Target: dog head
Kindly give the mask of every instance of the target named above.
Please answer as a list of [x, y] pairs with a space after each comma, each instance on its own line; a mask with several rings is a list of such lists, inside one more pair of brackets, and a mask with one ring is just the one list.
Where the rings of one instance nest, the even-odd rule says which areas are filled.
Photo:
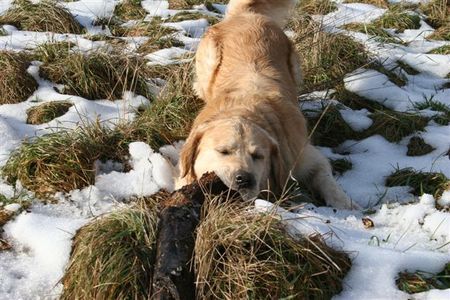
[[282, 172], [278, 143], [268, 132], [256, 124], [240, 118], [232, 118], [230, 119], [220, 119], [203, 124], [192, 131], [181, 151], [180, 166], [181, 176], [188, 182], [201, 177], [203, 173], [214, 171], [228, 187], [239, 192], [245, 200], [251, 199], [257, 196], [261, 190], [269, 188], [272, 190], [280, 187]]

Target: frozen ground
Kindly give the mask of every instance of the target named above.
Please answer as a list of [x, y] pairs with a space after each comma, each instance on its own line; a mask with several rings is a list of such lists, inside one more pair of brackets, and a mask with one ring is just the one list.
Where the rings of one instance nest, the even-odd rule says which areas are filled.
[[[450, 160], [446, 154], [450, 147], [450, 126], [442, 126], [430, 121], [420, 136], [435, 149], [429, 154], [417, 157], [406, 156], [408, 136], [398, 143], [391, 143], [380, 136], [372, 136], [360, 141], [347, 141], [339, 146], [339, 155], [328, 148], [320, 148], [330, 158], [348, 158], [354, 166], [337, 179], [354, 201], [367, 208], [374, 206], [375, 212], [370, 217], [376, 226], [368, 230], [362, 225], [362, 212], [336, 211], [330, 208], [307, 206], [293, 213], [277, 209], [279, 213], [292, 230], [307, 234], [317, 232], [332, 236], [329, 240], [331, 246], [352, 252], [353, 266], [345, 280], [343, 292], [334, 299], [450, 299], [450, 290], [428, 292], [411, 296], [397, 289], [394, 281], [399, 271], [418, 271], [437, 272], [450, 260], [450, 213], [436, 210], [433, 196], [424, 195], [418, 199], [412, 195], [407, 187], [385, 187], [385, 177], [397, 168], [412, 167], [417, 170], [441, 172], [450, 178]], [[177, 159], [179, 144], [153, 150], [143, 142], [131, 143], [129, 151], [132, 169], [126, 173], [114, 171], [98, 174], [95, 185], [65, 194], [58, 194], [58, 204], [43, 205], [37, 202], [4, 226], [4, 236], [13, 246], [12, 250], [0, 252], [0, 299], [56, 299], [62, 288], [58, 281], [63, 273], [69, 255], [71, 239], [75, 230], [84, 224], [92, 217], [109, 211], [123, 204], [114, 199], [135, 195], [149, 195], [161, 188], [172, 189], [170, 165], [161, 154]], [[450, 106], [450, 89], [441, 87], [449, 81], [450, 56], [425, 53], [450, 42], [440, 41], [430, 42], [424, 38], [434, 30], [424, 22], [419, 30], [406, 30], [397, 36], [407, 43], [403, 45], [378, 43], [363, 33], [345, 32], [361, 42], [389, 69], [399, 61], [409, 64], [421, 73], [414, 75], [404, 74], [408, 80], [406, 86], [398, 87], [377, 70], [361, 69], [347, 75], [344, 81], [347, 89], [359, 95], [381, 103], [395, 111], [416, 111], [415, 104], [430, 99]], [[126, 93], [121, 100], [110, 101], [99, 99], [94, 101], [55, 92], [53, 84], [38, 77], [39, 62], [34, 62], [28, 71], [39, 82], [39, 89], [26, 101], [18, 104], [0, 105], [0, 166], [4, 165], [11, 151], [20, 145], [25, 138], [43, 134], [63, 128], [72, 128], [87, 120], [101, 119], [112, 124], [119, 120], [133, 120], [136, 107], [150, 104], [147, 98]], [[11, 26], [2, 26], [8, 35], [0, 36], [0, 48], [16, 51], [33, 48], [44, 42], [67, 40], [74, 41], [81, 52], [102, 46], [104, 42], [93, 42], [79, 35], [30, 32], [21, 31]], [[185, 43], [185, 47], [159, 50], [147, 56], [150, 64], [167, 64], [176, 61], [187, 52], [193, 51], [209, 23], [204, 19], [169, 24], [180, 31], [176, 36]], [[369, 22], [386, 12], [369, 4], [356, 4], [338, 4], [338, 10], [323, 17], [319, 16], [330, 32], [343, 31], [336, 27], [351, 22]], [[93, 20], [99, 17], [110, 17], [118, 0], [83, 0], [63, 3], [91, 33], [105, 33], [101, 26], [92, 26]], [[44, 125], [26, 125], [26, 109], [43, 102], [69, 100], [75, 105], [64, 115]], [[372, 124], [367, 110], [356, 111], [344, 107], [340, 113], [354, 130], [363, 130]], [[178, 12], [168, 8], [167, 1], [144, 0], [141, 4], [147, 12], [147, 21], [155, 16], [167, 17]], [[0, 194], [10, 198], [19, 192], [0, 180]], [[256, 208], [263, 210], [274, 209], [269, 202], [257, 201]], [[0, 15], [11, 5], [11, 0], [0, 0]], [[450, 203], [450, 192], [446, 192], [439, 201], [442, 205]], [[129, 39], [129, 48], [133, 49], [142, 41], [138, 39]], [[437, 113], [424, 109], [421, 113], [429, 115]], [[204, 6], [194, 8], [208, 14]], [[16, 210], [17, 206], [11, 205], [3, 209]], [[114, 170], [114, 166], [102, 166], [106, 170]], [[217, 5], [217, 9], [223, 12], [224, 6]]]

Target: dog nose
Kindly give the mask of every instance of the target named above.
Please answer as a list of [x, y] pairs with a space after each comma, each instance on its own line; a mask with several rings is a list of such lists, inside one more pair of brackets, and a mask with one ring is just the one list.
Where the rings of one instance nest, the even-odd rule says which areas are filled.
[[235, 182], [238, 188], [241, 189], [245, 188], [249, 188], [253, 186], [255, 181], [253, 175], [249, 173], [244, 171], [241, 171], [237, 173], [235, 177]]

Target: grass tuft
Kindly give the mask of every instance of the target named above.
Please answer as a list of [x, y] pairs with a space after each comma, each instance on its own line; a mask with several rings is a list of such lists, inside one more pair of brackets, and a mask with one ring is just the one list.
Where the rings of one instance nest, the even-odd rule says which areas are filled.
[[435, 101], [431, 98], [432, 99], [427, 99], [423, 102], [415, 104], [415, 108], [419, 110], [430, 109], [430, 110], [439, 112], [441, 113], [437, 115], [432, 117], [432, 121], [433, 120], [438, 124], [446, 126], [450, 123], [450, 107], [447, 105], [443, 103], [436, 101]]
[[385, 0], [344, 0], [343, 3], [362, 3], [374, 5], [383, 8], [388, 8], [389, 6], [389, 1]]
[[196, 254], [194, 264], [197, 275], [197, 296], [202, 299], [326, 299], [340, 292], [342, 288], [341, 281], [349, 269], [350, 261], [345, 254], [327, 247], [319, 237], [302, 238], [298, 241], [289, 236], [279, 220], [270, 214], [259, 214], [249, 213], [247, 209], [228, 204], [214, 205], [208, 208], [205, 216], [198, 228], [195, 249]]
[[348, 159], [344, 158], [340, 159], [331, 160], [330, 162], [334, 173], [340, 174], [341, 175], [349, 170], [351, 170], [353, 166], [352, 162]]
[[346, 35], [323, 32], [321, 26], [304, 16], [299, 15], [291, 19], [288, 26], [294, 33], [293, 41], [296, 49], [300, 56], [300, 61], [304, 78], [304, 82], [301, 91], [305, 93], [317, 90], [322, 90], [332, 88], [340, 82], [346, 74], [360, 67], [365, 66], [369, 63], [369, 56], [364, 46]]
[[114, 15], [123, 20], [127, 21], [131, 20], [142, 19], [146, 16], [146, 12], [143, 8], [141, 4], [142, 0], [125, 0], [115, 6]]
[[401, 290], [407, 293], [411, 294], [424, 292], [433, 289], [450, 289], [450, 264], [447, 264], [442, 271], [436, 274], [421, 271], [417, 271], [413, 273], [407, 272], [407, 271], [399, 273], [396, 282], [397, 287]]
[[345, 25], [341, 28], [347, 29], [345, 30], [355, 31], [369, 35], [374, 37], [375, 40], [382, 43], [392, 43], [401, 44], [402, 42], [399, 38], [395, 37], [390, 34], [385, 30], [373, 24], [355, 23], [350, 23]]
[[1, 175], [5, 177], [10, 184], [14, 184], [18, 179], [24, 187], [36, 193], [37, 196], [44, 198], [57, 192], [67, 192], [94, 184], [95, 174], [95, 160], [109, 160], [124, 161], [127, 154], [127, 146], [130, 140], [126, 132], [118, 129], [112, 130], [97, 123], [70, 131], [63, 131], [42, 136], [24, 142], [21, 147], [14, 151], [1, 171]]
[[87, 54], [81, 53], [70, 53], [53, 61], [48, 57], [44, 56], [44, 60], [50, 60], [39, 68], [41, 76], [53, 82], [64, 85], [64, 93], [69, 94], [74, 94], [89, 99], [110, 99], [108, 100], [120, 99], [124, 91], [130, 91], [151, 98], [151, 94], [148, 87], [147, 80], [149, 72], [144, 60], [136, 56], [127, 56], [121, 53], [108, 52], [105, 49], [101, 50], [96, 50]]
[[65, 274], [62, 280], [64, 287], [61, 299], [149, 299], [156, 247], [155, 243], [156, 239], [158, 218], [157, 216], [156, 203], [148, 203], [144, 205], [142, 200], [140, 204], [135, 204], [130, 208], [119, 210], [107, 216], [100, 217], [80, 229], [74, 238], [70, 260]]
[[370, 116], [373, 121], [373, 125], [367, 130], [366, 135], [369, 136], [376, 134], [380, 135], [390, 142], [399, 142], [403, 138], [418, 131], [423, 131], [428, 123], [428, 118], [412, 113], [405, 113], [385, 110], [383, 111], [376, 111]]
[[95, 177], [95, 169], [94, 165], [96, 160], [113, 160], [125, 162], [128, 151], [128, 144], [133, 141], [145, 141], [155, 149], [163, 145], [172, 143], [187, 136], [191, 125], [202, 103], [194, 94], [191, 88], [192, 73], [191, 64], [169, 66], [153, 70], [152, 77], [162, 77], [167, 83], [151, 106], [145, 110], [130, 124], [120, 125], [114, 129], [110, 129], [98, 123], [89, 124], [72, 131], [64, 131], [43, 136], [26, 142], [10, 156], [1, 173], [12, 184], [19, 180], [23, 186], [44, 198], [57, 192], [67, 192], [93, 184]]
[[411, 168], [405, 168], [403, 169], [398, 169], [386, 178], [385, 184], [389, 187], [400, 186], [411, 186], [413, 195], [419, 196], [425, 193], [433, 195], [437, 200], [443, 192], [443, 191], [450, 187], [450, 181], [445, 175], [441, 173], [423, 172], [417, 171]]
[[439, 28], [447, 25], [448, 26], [450, 22], [450, 7], [447, 0], [433, 0], [426, 3], [422, 3], [418, 6], [427, 17], [426, 22], [435, 28]]
[[356, 132], [347, 124], [336, 106], [330, 105], [322, 111], [322, 113], [316, 116], [310, 117], [306, 114], [310, 127], [313, 144], [315, 145], [327, 147], [336, 147], [345, 141], [351, 139], [358, 139], [359, 134]]
[[61, 42], [45, 43], [41, 44], [36, 47], [33, 52], [33, 59], [38, 60], [44, 63], [48, 63], [56, 61], [65, 58], [71, 53], [71, 49], [76, 45], [74, 43], [63, 41], [65, 42]]
[[83, 28], [70, 13], [70, 12], [63, 7], [59, 5], [57, 1], [51, 0], [45, 0], [34, 4], [27, 0], [16, 0], [12, 8], [11, 8], [4, 14], [0, 16], [0, 24], [8, 24], [16, 26], [19, 30], [36, 31], [45, 32], [83, 34]]
[[373, 21], [372, 24], [373, 25], [380, 28], [385, 28], [396, 29], [396, 32], [402, 32], [407, 29], [420, 29], [420, 16], [411, 12], [405, 11], [405, 7], [401, 5], [393, 6], [389, 7], [391, 8], [383, 15], [379, 18]]
[[324, 15], [332, 12], [336, 10], [337, 10], [337, 6], [335, 2], [328, 0], [304, 0], [299, 2], [297, 6], [297, 10], [299, 10], [303, 13], [307, 13], [313, 15]]
[[427, 53], [434, 54], [439, 54], [446, 55], [450, 55], [450, 45], [445, 45], [438, 48], [432, 50]]
[[0, 104], [7, 104], [18, 103], [24, 101], [35, 92], [38, 86], [34, 78], [26, 71], [30, 63], [26, 55], [20, 53], [16, 53], [4, 51], [0, 51]]
[[49, 122], [54, 119], [63, 115], [67, 112], [72, 105], [72, 103], [67, 101], [52, 101], [35, 106], [27, 110], [27, 124], [31, 124], [36, 125], [43, 124]]
[[407, 156], [420, 156], [425, 155], [433, 151], [434, 149], [433, 147], [428, 144], [426, 144], [422, 137], [416, 136], [412, 136], [407, 146], [408, 150], [407, 151]]
[[152, 77], [159, 77], [167, 81], [156, 101], [148, 108], [139, 115], [132, 126], [135, 128], [136, 133], [142, 140], [146, 141], [154, 148], [158, 148], [165, 144], [169, 144], [181, 139], [185, 139], [189, 133], [192, 123], [203, 104], [201, 100], [197, 98], [192, 89], [193, 74], [192, 63], [168, 66], [160, 66]]

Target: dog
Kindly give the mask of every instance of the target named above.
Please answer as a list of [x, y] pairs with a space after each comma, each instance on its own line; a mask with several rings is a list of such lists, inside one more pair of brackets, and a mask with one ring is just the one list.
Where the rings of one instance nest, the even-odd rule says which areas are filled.
[[176, 181], [176, 188], [193, 182], [206, 172], [214, 171], [229, 188], [238, 191], [244, 199], [253, 199], [263, 190], [269, 190], [279, 196], [290, 176], [308, 184], [321, 195], [327, 204], [337, 208], [350, 209], [356, 207], [334, 179], [329, 162], [318, 150], [309, 143], [306, 121], [298, 106], [297, 97], [297, 88], [301, 83], [301, 72], [298, 58], [291, 42], [282, 30], [290, 11], [295, 5], [295, 0], [230, 0], [224, 20], [209, 28], [200, 42], [195, 59], [196, 76], [194, 88], [198, 96], [206, 103], [193, 124], [192, 129], [181, 151], [179, 165], [179, 177]]

